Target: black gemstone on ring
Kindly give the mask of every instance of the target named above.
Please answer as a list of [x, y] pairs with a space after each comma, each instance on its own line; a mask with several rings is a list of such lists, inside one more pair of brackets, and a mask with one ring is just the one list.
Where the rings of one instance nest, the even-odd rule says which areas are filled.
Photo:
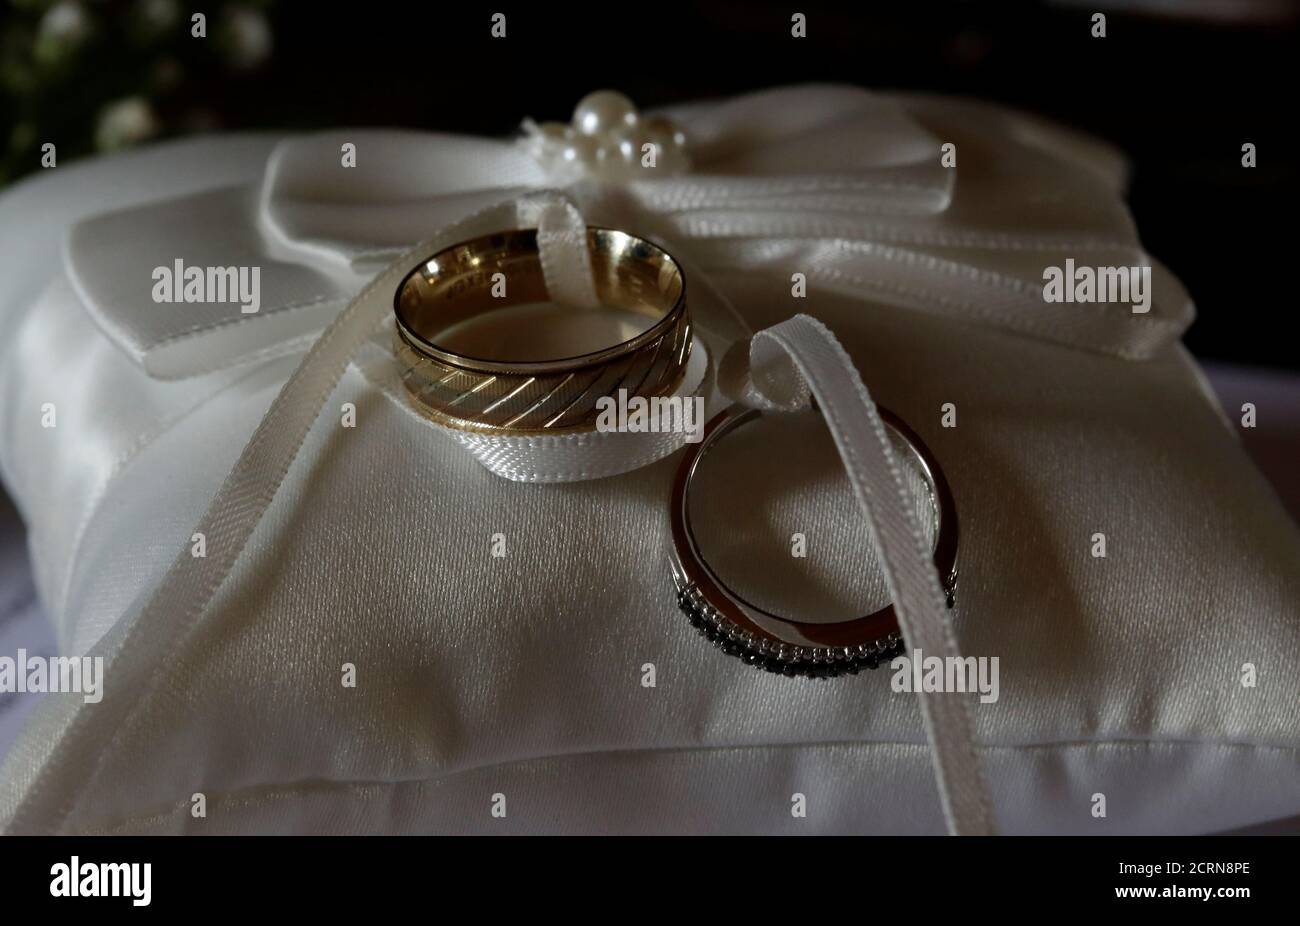
[[784, 660], [751, 647], [741, 640], [731, 638], [708, 619], [703, 608], [690, 597], [685, 589], [677, 594], [678, 605], [693, 627], [727, 655], [739, 658], [747, 664], [771, 673], [792, 677], [828, 678], [848, 674], [857, 675], [863, 668], [875, 670], [882, 662], [887, 664], [904, 651], [903, 640], [897, 639], [885, 649], [870, 652], [863, 655], [829, 661], [816, 661], [809, 658]]

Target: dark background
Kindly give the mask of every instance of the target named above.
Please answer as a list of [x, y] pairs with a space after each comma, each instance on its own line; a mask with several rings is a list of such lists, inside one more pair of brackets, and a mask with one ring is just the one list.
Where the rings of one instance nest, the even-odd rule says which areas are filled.
[[[176, 5], [181, 18], [162, 37], [144, 38], [134, 24], [141, 4], [119, 0], [82, 3], [99, 31], [75, 49], [75, 61], [33, 95], [5, 92], [10, 121], [25, 128], [9, 152], [11, 178], [38, 164], [40, 154], [24, 149], [35, 137], [59, 140], [60, 155], [94, 150], [94, 112], [106, 100], [142, 94], [159, 114], [156, 136], [215, 129], [389, 125], [495, 134], [513, 132], [523, 116], [566, 121], [575, 102], [588, 91], [607, 86], [625, 91], [641, 107], [794, 82], [839, 80], [872, 88], [916, 89], [983, 97], [1035, 111], [1111, 140], [1133, 158], [1131, 205], [1147, 249], [1182, 277], [1199, 306], [1199, 317], [1185, 341], [1201, 357], [1300, 369], [1300, 354], [1289, 337], [1295, 302], [1288, 273], [1297, 262], [1292, 226], [1299, 201], [1294, 116], [1298, 5], [1282, 0], [1131, 0], [1125, 3], [928, 2], [828, 4], [752, 2], [591, 4], [218, 2]], [[233, 10], [251, 11], [270, 27], [271, 51], [258, 64], [230, 67], [225, 25]], [[11, 0], [5, 34], [6, 76], [26, 32], [39, 31], [41, 0]], [[208, 12], [212, 42], [194, 42], [187, 33], [191, 9]], [[808, 16], [808, 38], [791, 39], [790, 16], [796, 10]], [[507, 15], [507, 39], [489, 37], [490, 15], [499, 10]], [[1091, 37], [1091, 15], [1107, 13], [1107, 37]], [[1257, 145], [1258, 167], [1241, 167], [1241, 145]]]

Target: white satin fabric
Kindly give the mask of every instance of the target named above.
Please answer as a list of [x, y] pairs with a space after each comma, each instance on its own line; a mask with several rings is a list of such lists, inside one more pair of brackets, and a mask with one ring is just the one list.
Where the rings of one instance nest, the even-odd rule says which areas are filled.
[[[735, 336], [724, 299], [756, 330], [806, 308], [834, 328], [873, 390], [932, 442], [956, 491], [964, 534], [957, 630], [965, 654], [1003, 656], [1003, 700], [973, 712], [1004, 831], [1200, 831], [1296, 813], [1297, 716], [1286, 660], [1296, 653], [1296, 534], [1224, 430], [1175, 342], [1191, 311], [1177, 281], [1161, 276], [1150, 318], [1041, 303], [1041, 266], [1084, 253], [1097, 265], [1146, 262], [1118, 197], [1115, 158], [1049, 128], [984, 106], [926, 99], [889, 100], [837, 88], [804, 88], [674, 112], [701, 146], [695, 175], [616, 188], [582, 185], [570, 190], [589, 219], [660, 237], [720, 289], [709, 344], [717, 356]], [[1, 807], [15, 830], [590, 830], [933, 831], [942, 821], [933, 786], [917, 772], [922, 726], [910, 695], [891, 695], [884, 674], [826, 686], [763, 676], [714, 654], [684, 630], [666, 586], [664, 497], [671, 461], [594, 483], [527, 487], [497, 479], [395, 401], [358, 360], [306, 436], [295, 466], [182, 648], [168, 651], [137, 635], [126, 654], [151, 685], [105, 746], [88, 714], [44, 712], [6, 765]], [[349, 132], [269, 144], [225, 139], [65, 169], [10, 193], [0, 208], [0, 234], [29, 260], [4, 291], [4, 474], [30, 525], [38, 583], [68, 652], [112, 651], [174, 557], [298, 358], [292, 357], [359, 283], [412, 239], [495, 198], [544, 183], [511, 146], [443, 136]], [[273, 299], [253, 322], [142, 311], [135, 278], [185, 247], [198, 263], [250, 252], [305, 270], [277, 276]], [[811, 525], [839, 489], [831, 469], [794, 483], [785, 499]], [[746, 582], [790, 595], [770, 578], [789, 568], [788, 538], [760, 536]], [[853, 608], [854, 582], [834, 585], [843, 557], [803, 563], [812, 588]], [[210, 235], [150, 238], [186, 213], [217, 217]], [[821, 537], [827, 551], [862, 548], [865, 525], [851, 521]], [[1099, 566], [1086, 553], [1092, 531], [1106, 528], [1121, 547]], [[1090, 794], [1109, 788], [1123, 810], [1099, 822], [1088, 813]], [[1256, 690], [1236, 684], [1242, 661], [1276, 662]], [[495, 791], [523, 798], [500, 827], [486, 808]], [[355, 402], [365, 427], [341, 431], [333, 403]], [[939, 140], [958, 143], [957, 172], [934, 168]], [[789, 818], [793, 792], [818, 794], [808, 820]], [[359, 175], [337, 167], [342, 140], [358, 144]], [[185, 810], [196, 789], [220, 810], [196, 821]], [[56, 238], [70, 226], [64, 281], [53, 260]], [[959, 428], [938, 430], [939, 405], [958, 404]], [[790, 298], [790, 273], [808, 274], [808, 303]], [[339, 664], [362, 667], [358, 689], [340, 688]], [[44, 401], [60, 407], [59, 429], [38, 427]], [[642, 688], [637, 670], [648, 661], [660, 670], [657, 688]], [[507, 536], [512, 555], [488, 558], [488, 536]], [[1241, 792], [1220, 800], [1225, 770]], [[77, 344], [77, 365], [49, 363]]]

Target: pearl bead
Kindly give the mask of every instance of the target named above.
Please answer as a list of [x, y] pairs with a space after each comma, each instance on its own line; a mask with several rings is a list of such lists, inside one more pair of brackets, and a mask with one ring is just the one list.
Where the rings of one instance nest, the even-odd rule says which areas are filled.
[[626, 170], [625, 162], [617, 148], [606, 144], [601, 144], [596, 151], [596, 173], [601, 177], [607, 179], [616, 178], [622, 175]]
[[[633, 103], [622, 94], [604, 89], [584, 97], [575, 110], [571, 126], [553, 122], [537, 124], [525, 119], [526, 144], [545, 169], [558, 171], [559, 176], [571, 179], [583, 176], [614, 182], [647, 178], [653, 174], [670, 175], [688, 172], [691, 166], [684, 131], [665, 115], [641, 119]], [[646, 164], [648, 149], [653, 145], [653, 164]]]
[[659, 145], [667, 152], [673, 149], [684, 149], [686, 140], [684, 133], [675, 122], [664, 116], [653, 116], [646, 119], [640, 124], [647, 140]]
[[640, 156], [643, 137], [637, 126], [631, 125], [624, 125], [609, 131], [605, 136], [606, 144], [617, 151], [620, 159], [629, 164], [635, 162]]
[[635, 125], [637, 118], [637, 111], [632, 101], [622, 94], [611, 90], [601, 90], [589, 94], [580, 101], [575, 109], [572, 121], [573, 126], [581, 135], [592, 136], [602, 134], [619, 127]]
[[590, 166], [596, 162], [598, 143], [596, 139], [588, 136], [577, 135], [567, 141], [563, 149], [561, 156], [565, 163], [573, 165]]
[[566, 144], [573, 136], [572, 128], [562, 123], [556, 122], [547, 122], [536, 126], [533, 135], [534, 150], [545, 156], [557, 155], [562, 153]]

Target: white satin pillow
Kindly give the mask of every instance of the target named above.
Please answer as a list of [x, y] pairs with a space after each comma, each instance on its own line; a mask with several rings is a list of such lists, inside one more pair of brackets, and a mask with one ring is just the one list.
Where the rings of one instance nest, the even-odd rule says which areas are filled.
[[[548, 487], [499, 480], [354, 368], [345, 375], [270, 510], [185, 651], [156, 653], [159, 684], [105, 754], [87, 754], [51, 711], [37, 718], [5, 765], [0, 810], [13, 829], [71, 832], [856, 832], [940, 832], [943, 826], [915, 701], [890, 691], [885, 672], [818, 683], [760, 674], [707, 648], [676, 611], [667, 571], [666, 497], [675, 459], [610, 479]], [[1300, 813], [1300, 716], [1293, 683], [1300, 658], [1300, 545], [1289, 521], [1202, 389], [1194, 364], [1176, 344], [1135, 362], [884, 305], [814, 272], [830, 262], [814, 242], [776, 248], [758, 267], [707, 270], [755, 329], [808, 310], [837, 332], [876, 396], [920, 431], [943, 464], [957, 499], [962, 528], [960, 596], [954, 619], [964, 654], [1001, 658], [1001, 700], [974, 713], [1001, 829], [1007, 832], [1205, 832]], [[291, 353], [168, 382], [155, 379], [96, 325], [59, 265], [59, 236], [79, 218], [136, 202], [257, 183], [270, 142], [214, 139], [60, 169], [0, 199], [0, 244], [22, 249], [22, 269], [0, 291], [3, 474], [29, 525], [39, 588], [66, 652], [91, 652], [162, 574], [298, 358]], [[833, 456], [805, 456], [798, 471], [782, 471], [779, 441], [764, 456], [758, 432], [715, 461], [734, 469], [731, 498], [716, 500], [707, 542], [727, 542], [727, 513], [753, 546], [750, 572], [732, 557], [733, 579], [783, 607], [859, 607], [872, 578], [845, 572], [843, 555], [871, 543], [861, 523], [830, 513], [849, 504]], [[913, 111], [942, 137], [955, 137], [977, 112], [915, 102]], [[797, 588], [789, 578], [789, 525], [809, 525], [814, 551]], [[792, 304], [789, 274], [811, 268], [815, 302]], [[983, 262], [1020, 273], [1019, 255], [985, 243]], [[42, 402], [61, 408], [59, 429], [38, 427]], [[938, 427], [943, 403], [958, 405], [958, 428]], [[343, 402], [356, 404], [358, 428], [338, 426]], [[1107, 558], [1089, 555], [1094, 532], [1108, 534]], [[1240, 668], [1258, 666], [1259, 686], [1242, 688]], [[807, 796], [807, 818], [791, 816], [794, 793]], [[356, 688], [339, 683], [344, 663], [357, 667]], [[496, 533], [507, 537], [507, 557], [489, 555]], [[347, 276], [324, 264], [314, 269], [345, 287]], [[1107, 794], [1108, 816], [1093, 817], [1096, 793]], [[207, 816], [192, 816], [194, 794], [205, 795]], [[974, 162], [969, 176], [997, 171], [994, 162]]]

